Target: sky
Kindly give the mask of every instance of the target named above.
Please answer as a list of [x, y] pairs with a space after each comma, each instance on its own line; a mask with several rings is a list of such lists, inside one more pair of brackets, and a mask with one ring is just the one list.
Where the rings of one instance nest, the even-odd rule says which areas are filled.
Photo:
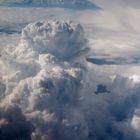
[[87, 8], [83, 9], [77, 9], [54, 7], [25, 7], [1, 6], [0, 9], [0, 140], [6, 140], [24, 139], [27, 140], [102, 140], [140, 140], [140, 62], [140, 27], [140, 0], [89, 0], [100, 7], [100, 10]]

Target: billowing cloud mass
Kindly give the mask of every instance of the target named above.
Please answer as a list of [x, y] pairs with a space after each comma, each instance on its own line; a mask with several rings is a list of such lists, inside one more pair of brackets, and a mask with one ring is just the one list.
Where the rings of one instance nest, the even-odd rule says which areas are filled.
[[101, 86], [107, 89], [103, 92], [98, 89], [101, 85], [97, 87], [96, 83], [100, 72], [96, 72], [92, 70], [86, 61], [86, 54], [88, 53], [89, 47], [88, 41], [85, 36], [83, 27], [79, 24], [74, 24], [73, 22], [57, 21], [40, 21], [27, 25], [22, 31], [21, 39], [18, 46], [14, 46], [11, 48], [5, 48], [2, 52], [0, 62], [1, 71], [0, 84], [0, 140], [17, 140], [21, 139], [28, 140], [139, 140], [140, 138], [139, 132], [140, 124], [140, 106], [139, 108], [140, 96], [139, 92], [140, 88], [139, 83], [134, 82], [133, 79], [120, 76], [116, 76], [113, 80], [109, 79], [107, 85]]
[[[1, 95], [1, 102], [0, 106], [1, 110], [1, 128], [2, 134], [1, 139], [8, 139], [13, 135], [14, 139], [22, 138], [25, 139], [72, 139], [72, 138], [76, 139], [81, 137], [81, 139], [86, 138], [86, 132], [83, 130], [87, 128], [83, 123], [84, 119], [81, 114], [78, 108], [79, 101], [80, 95], [79, 91], [82, 86], [82, 79], [84, 71], [86, 71], [84, 63], [84, 55], [88, 50], [88, 45], [87, 47], [88, 40], [85, 38], [83, 29], [81, 25], [73, 24], [72, 22], [46, 21], [41, 21], [43, 22], [38, 22], [28, 25], [23, 29], [20, 43], [13, 51], [8, 54], [4, 50], [1, 60], [1, 65], [4, 65], [5, 69], [8, 67], [9, 71], [5, 72], [3, 69], [3, 77], [1, 77]], [[14, 132], [10, 132], [10, 127], [16, 130]], [[29, 133], [23, 133], [24, 131]]]

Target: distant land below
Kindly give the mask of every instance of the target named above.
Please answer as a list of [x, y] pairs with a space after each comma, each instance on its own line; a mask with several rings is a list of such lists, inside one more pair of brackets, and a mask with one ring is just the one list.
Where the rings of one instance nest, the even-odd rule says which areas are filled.
[[100, 7], [93, 3], [87, 0], [3, 0], [1, 1], [0, 2], [0, 6], [16, 7], [53, 7], [51, 8], [55, 7], [53, 8], [57, 7], [62, 8], [79, 9], [92, 9], [97, 10], [101, 9]]

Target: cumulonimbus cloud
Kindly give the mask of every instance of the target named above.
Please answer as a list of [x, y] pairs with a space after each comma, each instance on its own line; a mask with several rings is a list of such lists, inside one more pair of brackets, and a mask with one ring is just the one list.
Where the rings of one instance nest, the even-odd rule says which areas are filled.
[[[19, 115], [22, 114], [32, 125], [34, 129], [32, 136], [34, 140], [41, 133], [40, 139], [45, 139], [41, 137], [52, 139], [63, 139], [68, 137], [70, 139], [76, 136], [77, 137], [85, 138], [85, 134], [83, 133], [84, 137], [80, 136], [83, 130], [85, 126], [84, 127], [82, 116], [80, 120], [80, 112], [77, 108], [78, 100], [80, 98], [79, 91], [82, 84], [81, 84], [83, 72], [85, 71], [84, 67], [84, 59], [83, 54], [88, 50], [87, 44], [88, 40], [84, 37], [84, 30], [80, 24], [74, 24], [71, 22], [47, 21], [43, 21], [27, 25], [22, 32], [21, 40], [19, 44], [13, 51], [11, 54], [3, 55], [1, 61], [6, 63], [11, 70], [10, 75], [6, 75], [2, 77], [1, 84], [1, 110], [5, 110], [7, 108], [13, 109], [13, 116], [15, 120], [12, 125], [16, 130], [21, 129], [22, 132], [21, 126], [28, 129], [28, 125], [27, 127], [16, 125], [16, 119], [20, 116], [15, 115], [14, 111], [18, 108], [21, 112]], [[5, 117], [4, 112], [5, 111], [1, 111], [3, 115], [1, 117], [2, 131], [4, 128], [2, 127], [8, 127], [9, 121], [10, 118]], [[8, 133], [5, 132], [2, 137], [4, 140], [5, 134], [8, 139], [9, 138]], [[13, 138], [18, 138], [18, 133], [17, 130], [14, 135], [16, 136]], [[69, 134], [69, 129], [74, 132]], [[78, 128], [77, 126], [79, 122], [81, 126]], [[76, 134], [76, 131], [79, 131], [79, 134]], [[10, 115], [6, 110], [6, 114]], [[78, 130], [73, 130], [73, 128]]]
[[[81, 25], [63, 21], [41, 21], [27, 25], [22, 31], [21, 39], [18, 46], [14, 48], [12, 52], [5, 49], [0, 61], [0, 66], [3, 67], [2, 71], [3, 75], [0, 80], [0, 140], [13, 140], [17, 139], [34, 140], [100, 140], [133, 140], [131, 139], [139, 140], [139, 109], [140, 94], [139, 93], [139, 84], [137, 84], [128, 78], [118, 76], [112, 81], [108, 87], [109, 92], [105, 92], [101, 94], [96, 94], [92, 87], [95, 86], [94, 79], [97, 75], [93, 76], [88, 67], [85, 57], [89, 47], [88, 45], [88, 41], [85, 36], [83, 28]], [[4, 68], [8, 68], [7, 72]]]

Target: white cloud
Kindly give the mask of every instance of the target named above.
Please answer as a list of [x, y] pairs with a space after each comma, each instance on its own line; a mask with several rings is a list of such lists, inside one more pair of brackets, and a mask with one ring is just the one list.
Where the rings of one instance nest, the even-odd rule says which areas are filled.
[[[7, 53], [2, 57], [1, 62], [6, 62], [10, 72], [4, 74], [1, 78], [0, 86], [2, 90], [0, 90], [2, 95], [1, 97], [0, 110], [1, 111], [0, 120], [1, 126], [0, 131], [3, 131], [6, 125], [7, 130], [2, 133], [1, 138], [6, 134], [8, 139], [11, 135], [9, 129], [11, 127], [17, 127], [14, 129], [23, 131], [28, 130], [28, 133], [20, 135], [18, 131], [12, 131], [14, 140], [17, 137], [29, 139], [47, 139], [51, 140], [60, 139], [74, 140], [97, 139], [126, 140], [139, 139], [139, 135], [137, 135], [137, 129], [139, 126], [138, 119], [135, 119], [135, 110], [139, 108], [139, 103], [140, 99], [139, 94], [139, 82], [133, 81], [133, 78], [126, 78], [121, 76], [117, 76], [113, 79], [110, 79], [107, 74], [98, 71], [85, 61], [85, 54], [87, 51], [88, 43], [81, 25], [74, 24], [71, 22], [45, 21], [41, 21], [26, 26], [23, 30], [21, 40], [18, 46], [13, 49], [13, 52], [9, 52], [7, 47]], [[95, 94], [96, 90], [96, 86], [101, 83], [103, 83], [107, 86], [108, 92]], [[11, 115], [12, 112], [13, 123], [9, 126]], [[63, 51], [59, 50], [63, 47]], [[75, 45], [71, 46], [74, 42]]]
[[[27, 25], [22, 31], [21, 39], [18, 46], [14, 44], [7, 39], [11, 44], [3, 49], [0, 61], [0, 101], [0, 126], [1, 124], [0, 133], [6, 125], [6, 132], [2, 134], [11, 137], [9, 134], [9, 128], [16, 126], [17, 129], [23, 131], [28, 130], [29, 133], [25, 136], [19, 136], [18, 131], [12, 131], [14, 139], [18, 137], [23, 137], [30, 140], [30, 135], [33, 140], [39, 139], [42, 140], [46, 139], [53, 140], [57, 139], [64, 140], [90, 140], [94, 139], [121, 140], [139, 140], [139, 113], [135, 111], [139, 109], [139, 103], [140, 99], [139, 94], [139, 65], [132, 64], [124, 65], [109, 65], [99, 66], [90, 64], [85, 61], [85, 56], [89, 46], [82, 26], [70, 22], [52, 21], [41, 21]], [[2, 21], [13, 22], [28, 22], [46, 18], [50, 19], [54, 17], [60, 18], [73, 19], [85, 24], [86, 34], [90, 41], [90, 54], [100, 58], [111, 59], [122, 57], [131, 62], [134, 58], [139, 59], [139, 19], [138, 15], [139, 9], [131, 2], [121, 1], [100, 1], [104, 8], [102, 11], [72, 11], [61, 9], [37, 9], [1, 8], [0, 12], [5, 13], [0, 15]], [[108, 92], [95, 94], [98, 84], [104, 84], [107, 88]], [[12, 113], [13, 123], [9, 126]], [[22, 20], [20, 12], [23, 13], [24, 17]]]

